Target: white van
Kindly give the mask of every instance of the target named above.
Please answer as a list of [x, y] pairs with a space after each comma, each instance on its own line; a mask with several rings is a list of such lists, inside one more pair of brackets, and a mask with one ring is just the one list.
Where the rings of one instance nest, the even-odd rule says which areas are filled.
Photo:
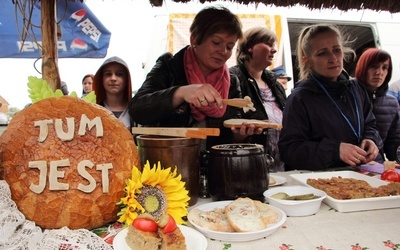
[[[391, 14], [387, 12], [379, 12], [367, 10], [346, 12], [332, 9], [312, 10], [305, 7], [290, 7], [286, 8], [268, 7], [259, 3], [257, 8], [253, 5], [243, 6], [236, 4], [228, 4], [228, 8], [240, 17], [244, 26], [244, 30], [252, 26], [263, 25], [275, 31], [278, 36], [277, 46], [278, 50], [271, 68], [283, 65], [288, 75], [294, 78], [288, 84], [288, 95], [298, 78], [298, 71], [296, 65], [296, 46], [299, 33], [302, 27], [309, 24], [325, 22], [336, 24], [353, 41], [352, 46], [359, 56], [367, 47], [377, 47], [387, 51], [392, 55], [393, 66], [392, 83], [400, 78], [400, 36], [396, 33], [400, 31], [400, 14]], [[179, 5], [181, 10], [177, 10], [174, 5], [174, 13], [164, 12], [156, 15], [152, 41], [149, 45], [149, 53], [143, 66], [145, 75], [149, 72], [158, 56], [167, 51], [173, 53], [189, 43], [189, 29], [192, 19], [199, 10], [206, 6], [201, 4], [193, 5]], [[344, 66], [351, 75], [355, 68], [356, 61]], [[235, 54], [228, 62], [229, 67], [235, 63]]]
[[288, 46], [291, 48], [291, 58], [286, 58], [290, 63], [285, 64], [290, 73], [290, 67], [292, 72], [294, 80], [292, 84], [298, 80], [298, 71], [296, 65], [297, 56], [296, 55], [296, 47], [299, 30], [305, 25], [324, 22], [337, 24], [344, 34], [349, 36], [349, 38], [352, 42], [352, 47], [355, 51], [357, 55], [354, 62], [349, 64], [344, 65], [345, 69], [353, 76], [358, 58], [366, 48], [374, 47], [383, 49], [390, 53], [392, 58], [393, 68], [391, 83], [400, 79], [400, 36], [395, 34], [400, 31], [400, 14], [392, 15], [388, 13], [382, 13], [371, 11], [362, 11], [342, 12], [332, 11], [309, 11], [306, 13], [301, 13], [295, 12], [285, 18], [288, 29], [287, 35], [290, 39]]

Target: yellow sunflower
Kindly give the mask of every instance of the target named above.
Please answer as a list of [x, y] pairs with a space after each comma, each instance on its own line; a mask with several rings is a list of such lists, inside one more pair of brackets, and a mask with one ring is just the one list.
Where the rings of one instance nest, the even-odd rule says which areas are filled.
[[177, 170], [171, 171], [171, 168], [163, 169], [162, 170], [160, 162], [152, 168], [150, 168], [150, 163], [147, 161], [141, 173], [136, 167], [133, 167], [131, 179], [128, 179], [125, 189], [125, 195], [118, 204], [122, 207], [121, 211], [118, 214], [119, 218], [118, 221], [127, 225], [131, 225], [134, 219], [140, 214], [146, 212], [152, 214], [157, 221], [163, 213], [170, 214], [178, 224], [185, 224], [183, 217], [187, 216], [187, 209], [190, 198], [188, 195], [188, 190], [185, 189], [185, 182], [181, 181], [181, 174], [177, 175]]

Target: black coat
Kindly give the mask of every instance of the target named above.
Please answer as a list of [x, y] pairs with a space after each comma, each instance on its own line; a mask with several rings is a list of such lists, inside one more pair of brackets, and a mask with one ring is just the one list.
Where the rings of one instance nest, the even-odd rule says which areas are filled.
[[[397, 158], [396, 152], [397, 148], [400, 144], [400, 124], [399, 103], [395, 97], [387, 94], [388, 90], [388, 83], [384, 83], [375, 91], [369, 90], [367, 89], [370, 99], [372, 103], [373, 112], [376, 118], [376, 124], [383, 142], [383, 150], [380, 151], [380, 158], [385, 159], [384, 157], [391, 161], [395, 161]], [[360, 84], [364, 84], [362, 83], [359, 81]]]
[[[243, 62], [239, 64], [230, 68], [230, 72], [238, 77], [240, 81], [241, 90], [243, 96], [250, 96], [256, 110], [247, 112], [242, 114], [243, 118], [249, 119], [266, 120], [270, 120], [264, 107], [262, 98], [260, 94], [260, 90], [255, 79], [250, 76]], [[278, 145], [277, 145], [279, 137], [279, 131], [270, 129], [259, 135], [252, 135], [247, 141], [251, 143], [255, 143], [263, 145], [266, 153], [267, 153], [274, 158], [274, 162], [270, 167], [271, 172], [283, 171], [283, 164], [280, 159]], [[267, 69], [263, 71], [262, 78], [267, 84], [276, 100], [277, 106], [283, 111], [286, 101], [286, 94], [284, 88], [277, 80], [277, 75]]]
[[[249, 119], [268, 120], [268, 116], [263, 105], [263, 102], [260, 94], [260, 90], [258, 86], [256, 81], [250, 76], [244, 64], [241, 63], [237, 65], [230, 68], [230, 72], [238, 77], [241, 85], [242, 96], [247, 96], [251, 97], [253, 103], [256, 110], [255, 112], [248, 112], [244, 114], [244, 118]], [[263, 80], [267, 83], [268, 87], [271, 89], [272, 93], [276, 99], [276, 103], [281, 110], [283, 110], [286, 102], [286, 95], [285, 91], [283, 87], [277, 80], [277, 76], [272, 72], [268, 70], [265, 70], [262, 75]]]
[[[321, 170], [334, 167], [345, 167], [347, 164], [341, 161], [339, 149], [342, 142], [360, 145], [361, 140], [366, 139], [371, 139], [377, 144], [378, 148], [382, 148], [382, 141], [376, 126], [376, 122], [366, 90], [354, 81], [350, 80], [347, 74], [342, 73], [337, 82], [332, 82], [319, 76], [313, 75], [325, 88], [341, 111], [346, 116], [353, 127], [354, 131], [346, 121], [336, 106], [313, 78], [301, 81], [289, 96], [284, 110], [283, 123], [283, 128], [280, 135], [279, 146], [281, 158], [285, 163], [285, 170], [301, 169], [314, 170]], [[360, 134], [361, 139], [356, 136], [358, 130]], [[358, 110], [359, 120], [357, 117], [357, 108]], [[357, 129], [359, 124], [360, 130]]]
[[[173, 107], [172, 102], [175, 91], [181, 86], [188, 85], [183, 60], [185, 51], [187, 46], [174, 55], [170, 53], [165, 53], [158, 58], [156, 64], [148, 74], [143, 84], [130, 102], [130, 114], [135, 123], [145, 126], [164, 127], [190, 127], [197, 126], [196, 121], [192, 116], [189, 104], [185, 102], [176, 108]], [[240, 109], [231, 107], [227, 107], [226, 113], [220, 118], [216, 118], [206, 117], [206, 127], [215, 128], [220, 128], [220, 137], [207, 137], [207, 148], [217, 144], [232, 143], [233, 139], [233, 134], [229, 128], [223, 128], [223, 121], [232, 118], [240, 118]], [[236, 76], [231, 75], [231, 84], [228, 96], [230, 98], [242, 98], [240, 90], [239, 81]]]

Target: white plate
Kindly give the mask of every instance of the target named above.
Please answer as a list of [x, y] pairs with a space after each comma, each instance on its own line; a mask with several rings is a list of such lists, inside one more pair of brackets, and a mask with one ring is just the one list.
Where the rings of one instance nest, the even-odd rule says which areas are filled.
[[285, 177], [277, 176], [279, 175], [270, 174], [270, 176], [274, 178], [276, 182], [275, 184], [271, 185], [268, 186], [270, 187], [278, 186], [282, 185], [287, 182], [287, 179]]
[[[400, 195], [394, 196], [375, 197], [371, 198], [365, 198], [345, 200], [339, 200], [327, 195], [323, 202], [340, 212], [349, 212], [371, 210], [378, 209], [395, 208], [400, 207]], [[328, 178], [336, 177], [351, 178], [367, 181], [372, 187], [376, 187], [389, 184], [382, 180], [352, 171], [335, 171], [333, 172], [319, 172], [313, 173], [293, 174], [289, 175], [294, 179], [305, 185], [311, 186], [307, 184], [307, 179]]]
[[[230, 242], [239, 242], [250, 241], [266, 237], [273, 233], [283, 225], [287, 218], [285, 213], [280, 209], [273, 206], [269, 206], [273, 209], [278, 213], [278, 222], [272, 225], [268, 225], [266, 229], [257, 231], [247, 232], [221, 232], [207, 229], [202, 227], [194, 222], [193, 223], [192, 213], [193, 209], [188, 215], [188, 219], [191, 224], [208, 238], [218, 240]], [[219, 202], [214, 202], [201, 205], [196, 208], [202, 211], [210, 211], [216, 208], [223, 208], [227, 205], [233, 201], [217, 201]]]
[[[194, 250], [206, 250], [207, 248], [207, 239], [202, 234], [195, 230], [189, 227], [185, 226], [178, 225], [181, 231], [185, 238], [187, 249]], [[113, 246], [114, 250], [131, 250], [131, 249], [126, 242], [125, 238], [126, 238], [128, 232], [128, 228], [124, 228], [126, 229], [121, 230], [115, 237], [113, 241]]]

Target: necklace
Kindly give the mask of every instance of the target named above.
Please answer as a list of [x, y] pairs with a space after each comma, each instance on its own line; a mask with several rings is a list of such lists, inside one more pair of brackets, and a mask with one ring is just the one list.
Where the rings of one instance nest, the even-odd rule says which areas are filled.
[[350, 121], [348, 117], [345, 115], [337, 104], [326, 89], [318, 79], [313, 75], [311, 75], [314, 80], [318, 83], [320, 87], [325, 93], [338, 110], [347, 123], [350, 127], [354, 134], [357, 138], [359, 144], [361, 141], [361, 130], [359, 110], [356, 98], [354, 92], [353, 87], [350, 88], [353, 98], [355, 106], [357, 118], [357, 132], [355, 129], [353, 125]]

